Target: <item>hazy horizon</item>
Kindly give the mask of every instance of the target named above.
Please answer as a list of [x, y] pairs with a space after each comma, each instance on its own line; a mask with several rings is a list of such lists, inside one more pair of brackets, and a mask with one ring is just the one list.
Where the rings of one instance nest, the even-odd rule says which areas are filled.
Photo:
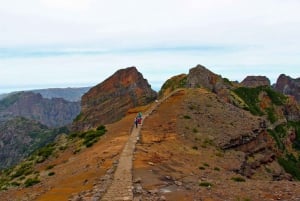
[[162, 83], [172, 76], [183, 73], [188, 73], [189, 69], [199, 64], [203, 65], [213, 72], [231, 80], [242, 81], [247, 75], [260, 75], [267, 76], [273, 84], [281, 73], [297, 79], [300, 75], [300, 41], [298, 37], [300, 33], [300, 12], [298, 12], [300, 1], [294, 0], [285, 1], [277, 0], [182, 0], [146, 1], [130, 0], [126, 1], [82, 0], [31, 0], [25, 1], [12, 0], [1, 2], [0, 13], [0, 94], [12, 91], [28, 89], [78, 87], [94, 86], [113, 74], [116, 70], [135, 65], [155, 90], [159, 89]]

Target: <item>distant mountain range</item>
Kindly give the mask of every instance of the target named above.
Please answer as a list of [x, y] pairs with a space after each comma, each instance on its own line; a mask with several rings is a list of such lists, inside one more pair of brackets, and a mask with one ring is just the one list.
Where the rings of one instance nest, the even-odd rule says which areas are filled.
[[[91, 87], [82, 87], [80, 88], [53, 88], [43, 89], [29, 90], [28, 92], [38, 93], [42, 95], [43, 98], [49, 98], [47, 99], [56, 98], [62, 98], [68, 101], [75, 102], [79, 102], [81, 99], [82, 95], [86, 93]], [[0, 100], [8, 96], [19, 92], [11, 92], [13, 93], [1, 94], [0, 95]]]

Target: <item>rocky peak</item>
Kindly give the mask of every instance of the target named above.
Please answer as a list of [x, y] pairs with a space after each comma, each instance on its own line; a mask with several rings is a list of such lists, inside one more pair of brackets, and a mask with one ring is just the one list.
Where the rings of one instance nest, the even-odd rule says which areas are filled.
[[215, 74], [203, 66], [198, 64], [196, 67], [190, 69], [189, 72], [187, 79], [187, 87], [193, 88], [198, 87], [203, 87], [208, 89], [212, 91], [217, 83], [221, 81], [221, 76]]
[[278, 78], [276, 83], [275, 86], [275, 90], [282, 93], [286, 95], [291, 95], [295, 97], [298, 103], [300, 102], [300, 78], [298, 78], [294, 79], [284, 74], [281, 74]]
[[248, 87], [252, 87], [254, 88], [260, 86], [270, 86], [270, 80], [265, 76], [247, 76], [241, 83], [243, 86]]
[[101, 83], [96, 86], [92, 88], [82, 97], [82, 101], [81, 103], [82, 109], [81, 113], [78, 117], [73, 126], [74, 130], [83, 130], [91, 128], [96, 126], [100, 124], [104, 124], [111, 123], [118, 120], [123, 117], [130, 108], [138, 106], [144, 105], [152, 101], [157, 98], [157, 93], [151, 89], [151, 87], [147, 81], [139, 71], [134, 67], [129, 67], [127, 68], [118, 70], [118, 71]]

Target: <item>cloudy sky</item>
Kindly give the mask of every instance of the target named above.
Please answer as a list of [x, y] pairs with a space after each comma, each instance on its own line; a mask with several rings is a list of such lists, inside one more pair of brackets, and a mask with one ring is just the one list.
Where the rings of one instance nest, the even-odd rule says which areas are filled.
[[144, 0], [25, 0], [0, 0], [0, 93], [36, 88], [92, 86], [99, 83], [119, 69], [135, 65], [155, 89], [159, 89], [164, 81], [174, 75], [185, 73], [191, 68], [198, 64], [202, 64], [212, 71], [230, 79], [240, 81], [248, 75], [266, 75], [274, 83], [281, 72], [295, 78], [300, 76], [300, 0]]

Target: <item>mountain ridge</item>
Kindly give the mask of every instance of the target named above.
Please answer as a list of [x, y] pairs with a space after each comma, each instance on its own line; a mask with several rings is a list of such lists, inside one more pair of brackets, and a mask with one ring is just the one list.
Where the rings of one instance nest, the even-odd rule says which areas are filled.
[[[163, 85], [158, 101], [169, 95], [150, 115], [143, 123], [134, 155], [133, 176], [133, 197], [142, 200], [211, 200], [220, 201], [225, 199], [246, 200], [296, 200], [300, 198], [299, 170], [292, 167], [299, 167], [300, 163], [297, 157], [300, 149], [299, 104], [291, 98], [274, 91], [270, 86], [246, 87], [215, 74], [203, 66], [198, 65], [190, 70], [189, 74], [184, 74], [171, 78]], [[100, 128], [101, 121], [90, 122], [91, 126], [83, 126], [68, 137], [63, 140], [64, 147], [63, 151], [59, 151], [60, 143], [56, 142], [54, 153], [44, 162], [33, 167], [38, 174], [32, 175], [27, 175], [23, 181], [27, 178], [39, 179], [40, 183], [31, 187], [23, 188], [23, 184], [19, 182], [21, 187], [0, 193], [3, 198], [26, 196], [30, 200], [85, 200], [94, 199], [99, 200], [105, 193], [113, 177], [114, 172], [118, 165], [118, 160], [133, 128], [133, 119], [138, 112], [144, 113], [156, 103], [155, 98], [144, 106], [132, 105], [120, 119], [104, 124], [108, 132], [99, 138], [90, 148], [82, 143], [92, 134]], [[98, 113], [93, 104], [101, 105], [101, 101], [96, 101], [103, 90], [99, 86], [100, 92], [96, 90], [88, 95], [89, 107], [94, 109], [85, 114], [90, 117], [96, 117], [94, 113]], [[106, 92], [112, 88], [104, 88]], [[114, 95], [109, 99], [115, 99]]]

